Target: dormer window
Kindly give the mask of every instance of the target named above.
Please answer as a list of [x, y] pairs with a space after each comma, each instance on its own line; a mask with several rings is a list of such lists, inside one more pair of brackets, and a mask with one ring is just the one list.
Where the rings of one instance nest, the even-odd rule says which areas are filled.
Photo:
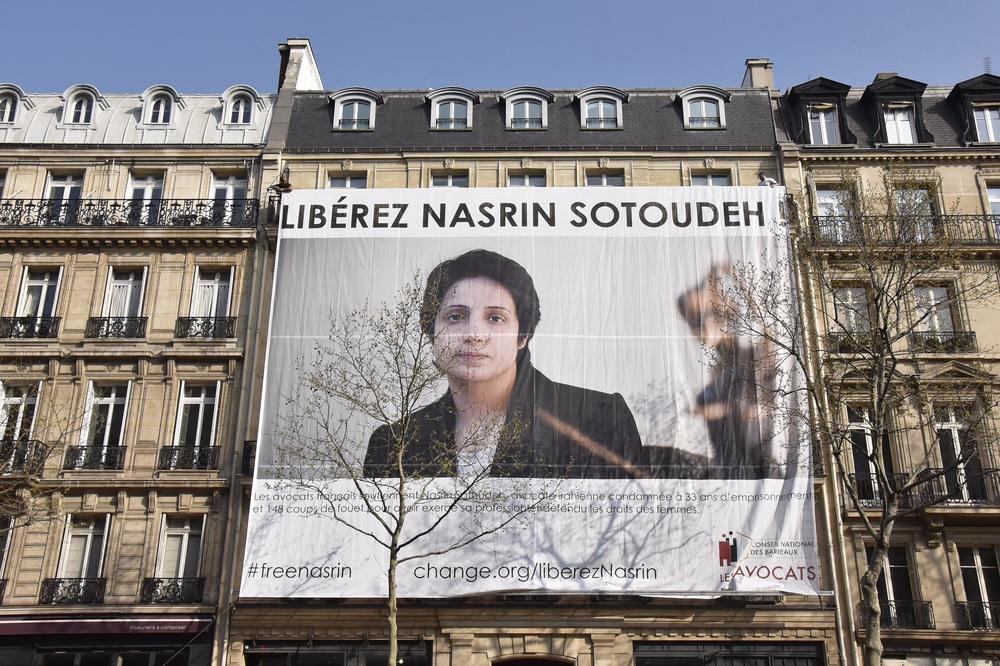
[[329, 98], [334, 104], [334, 129], [342, 131], [364, 131], [374, 129], [375, 125], [377, 106], [383, 103], [383, 97], [376, 92], [361, 88], [350, 88], [337, 91], [331, 94]]
[[158, 84], [146, 89], [140, 97], [142, 104], [142, 124], [149, 128], [168, 128], [172, 126], [176, 118], [177, 111], [184, 108], [184, 102], [175, 89], [168, 85]]
[[709, 129], [710, 130], [726, 128], [725, 107], [726, 103], [731, 99], [731, 94], [724, 90], [713, 86], [700, 85], [687, 88], [678, 93], [677, 97], [681, 102], [683, 108], [684, 128], [691, 130]]
[[150, 106], [150, 111], [148, 119], [148, 124], [169, 124], [171, 120], [172, 110], [172, 101], [168, 95], [161, 94], [154, 97]]
[[809, 139], [811, 145], [836, 145], [841, 143], [838, 126], [837, 107], [832, 103], [816, 103], [808, 105]]
[[465, 88], [455, 87], [447, 87], [434, 90], [427, 94], [425, 98], [431, 105], [431, 121], [430, 128], [440, 130], [461, 130], [473, 128], [473, 106], [480, 101], [479, 95]]
[[467, 102], [460, 100], [446, 100], [437, 103], [437, 116], [435, 125], [437, 129], [464, 129], [468, 128], [468, 106]]
[[501, 98], [505, 103], [506, 129], [521, 130], [537, 130], [547, 128], [548, 112], [548, 105], [554, 98], [549, 92], [539, 88], [531, 87], [522, 87], [509, 90], [501, 94]]
[[8, 93], [0, 95], [0, 123], [8, 124], [14, 122], [17, 109], [17, 97], [11, 93]]
[[542, 118], [542, 102], [534, 100], [519, 100], [511, 105], [512, 112], [511, 127], [515, 129], [540, 129], [543, 127]]
[[1000, 106], [978, 106], [973, 109], [976, 128], [977, 140], [984, 143], [995, 143], [1000, 142]]
[[914, 119], [913, 106], [906, 103], [891, 103], [884, 106], [883, 111], [886, 130], [887, 144], [914, 144]]
[[69, 122], [73, 124], [90, 124], [92, 121], [94, 101], [93, 97], [87, 93], [79, 93], [71, 99], [69, 108], [70, 110], [70, 118]]
[[248, 95], [239, 95], [233, 98], [230, 108], [229, 121], [230, 124], [250, 124], [251, 120], [252, 102]]
[[615, 88], [603, 87], [593, 87], [577, 93], [576, 98], [580, 102], [581, 126], [587, 129], [618, 129], [623, 126], [622, 111], [622, 103], [628, 101], [628, 94]]
[[234, 85], [223, 92], [220, 100], [222, 107], [221, 124], [230, 126], [239, 125], [250, 125], [254, 118], [254, 108], [259, 102], [259, 95], [252, 87], [245, 85]]

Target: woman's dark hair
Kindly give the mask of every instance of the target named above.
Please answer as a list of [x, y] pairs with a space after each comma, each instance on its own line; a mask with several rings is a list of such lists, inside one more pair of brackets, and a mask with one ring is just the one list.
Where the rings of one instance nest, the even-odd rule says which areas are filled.
[[519, 263], [492, 251], [477, 249], [447, 260], [435, 267], [428, 276], [420, 312], [422, 329], [429, 335], [433, 335], [435, 320], [446, 292], [454, 283], [467, 278], [484, 277], [501, 285], [509, 292], [515, 304], [519, 325], [519, 339], [527, 343], [533, 335], [541, 316], [538, 295], [530, 275]]

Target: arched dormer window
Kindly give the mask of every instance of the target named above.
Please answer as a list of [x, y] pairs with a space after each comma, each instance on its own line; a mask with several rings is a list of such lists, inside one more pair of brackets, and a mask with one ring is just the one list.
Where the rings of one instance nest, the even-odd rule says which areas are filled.
[[684, 129], [725, 129], [726, 125], [725, 106], [731, 99], [731, 94], [722, 89], [711, 86], [693, 86], [680, 91], [677, 95], [683, 107]]
[[334, 129], [345, 131], [360, 131], [374, 129], [377, 106], [383, 103], [383, 97], [376, 92], [362, 88], [346, 88], [333, 93], [328, 97], [334, 105]]
[[14, 94], [10, 93], [0, 94], [0, 124], [8, 124], [13, 123], [17, 112], [18, 100]]
[[89, 125], [93, 124], [97, 110], [108, 108], [99, 92], [93, 86], [82, 84], [73, 86], [64, 92], [61, 98], [63, 102], [63, 108], [61, 122], [66, 125]]
[[435, 90], [427, 94], [426, 99], [431, 103], [431, 129], [450, 130], [470, 129], [473, 125], [473, 105], [479, 103], [480, 99], [478, 95], [466, 89], [458, 87], [448, 87]]
[[255, 90], [249, 86], [243, 85], [237, 85], [231, 87], [224, 92], [221, 98], [223, 105], [223, 123], [229, 125], [248, 125], [253, 122], [255, 107], [259, 108], [259, 96]]
[[553, 100], [553, 96], [549, 92], [539, 88], [529, 87], [522, 87], [509, 90], [500, 95], [505, 102], [506, 129], [546, 129], [548, 124], [548, 104]]
[[143, 120], [146, 125], [167, 126], [174, 124], [178, 108], [183, 108], [180, 97], [174, 89], [169, 86], [159, 85], [150, 88], [145, 91], [141, 98], [143, 102]]
[[628, 94], [616, 88], [604, 86], [595, 86], [578, 92], [575, 97], [580, 102], [581, 127], [588, 129], [618, 129], [623, 127], [622, 105], [629, 100]]

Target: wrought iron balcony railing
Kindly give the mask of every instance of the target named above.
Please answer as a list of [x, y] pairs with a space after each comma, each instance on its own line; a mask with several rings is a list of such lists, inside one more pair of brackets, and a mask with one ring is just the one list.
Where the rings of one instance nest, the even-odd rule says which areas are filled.
[[828, 352], [833, 353], [854, 354], [877, 346], [879, 342], [871, 332], [864, 330], [859, 330], [855, 331], [840, 331], [828, 333], [826, 337], [826, 348]]
[[178, 317], [175, 326], [175, 338], [209, 338], [214, 339], [235, 337], [236, 317]]
[[994, 506], [1000, 506], [1000, 470], [994, 469], [973, 470], [953, 468], [930, 468], [924, 473], [929, 477], [920, 484], [922, 494], [929, 504]]
[[38, 440], [7, 440], [0, 442], [0, 476], [40, 476], [42, 472], [48, 453], [48, 447]]
[[437, 118], [436, 129], [465, 129], [468, 127], [466, 118]]
[[256, 447], [256, 441], [245, 441], [242, 452], [241, 469], [241, 474], [245, 476], [253, 476], [255, 469]]
[[932, 244], [941, 242], [980, 245], [1000, 244], [1000, 215], [949, 215], [928, 214], [922, 215], [866, 216], [836, 215], [812, 217], [811, 238], [815, 244], [836, 246], [911, 245]]
[[962, 630], [979, 630], [996, 631], [1000, 630], [1000, 603], [986, 602], [958, 602], [956, 605], [958, 624]]
[[255, 226], [259, 203], [252, 199], [217, 200], [213, 199], [159, 199], [150, 201], [106, 199], [59, 200], [0, 199], [0, 227], [88, 227], [101, 228], [134, 227], [240, 227]]
[[86, 338], [145, 338], [148, 317], [90, 317], [87, 322], [85, 333]]
[[618, 126], [617, 118], [587, 118], [586, 125], [588, 128], [609, 129], [616, 129]]
[[976, 351], [977, 343], [975, 331], [920, 331], [911, 333], [910, 338], [910, 346], [915, 351], [931, 353], [948, 353], [971, 352]]
[[162, 447], [159, 452], [158, 465], [158, 470], [217, 470], [219, 449], [217, 446], [207, 447], [173, 446], [175, 447]]
[[889, 601], [882, 604], [880, 623], [881, 627], [895, 629], [935, 629], [935, 620], [932, 603], [928, 601]]
[[693, 116], [688, 118], [689, 126], [695, 128], [721, 128], [721, 121], [718, 116], [696, 117]]
[[[855, 489], [863, 509], [879, 509], [882, 505], [882, 489], [879, 479], [869, 474], [862, 474], [852, 473], [848, 475], [851, 486]], [[919, 498], [912, 489], [898, 495], [899, 508], [908, 509], [919, 505]], [[894, 474], [889, 476], [890, 487], [895, 490], [903, 487], [909, 478], [909, 474]], [[845, 488], [845, 501], [848, 507], [852, 506], [851, 500]]]
[[542, 118], [511, 118], [511, 127], [517, 129], [542, 129]]
[[20, 317], [0, 317], [0, 338], [36, 339], [57, 338], [59, 326], [61, 317], [48, 317], [22, 316]]
[[370, 125], [369, 119], [341, 119], [339, 122], [339, 129], [346, 130], [369, 129]]
[[64, 469], [99, 470], [119, 470], [123, 469], [127, 446], [111, 446], [107, 447], [95, 446], [72, 446], [68, 448]]
[[39, 602], [44, 605], [55, 604], [100, 604], [104, 602], [104, 598], [107, 578], [50, 578], [42, 582]]
[[193, 604], [202, 603], [203, 597], [204, 578], [146, 578], [143, 582], [139, 599], [140, 603], [169, 604]]

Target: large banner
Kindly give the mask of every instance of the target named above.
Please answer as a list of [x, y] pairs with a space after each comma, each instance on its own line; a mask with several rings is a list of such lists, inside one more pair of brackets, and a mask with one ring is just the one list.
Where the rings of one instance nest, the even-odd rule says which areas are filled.
[[775, 592], [812, 594], [819, 590], [809, 445], [797, 426], [796, 368], [777, 362], [769, 334], [743, 335], [724, 316], [736, 283], [764, 279], [775, 303], [795, 302], [778, 187], [654, 188], [538, 188], [297, 191], [283, 196], [259, 435], [241, 592], [248, 597], [385, 597], [390, 549], [399, 543], [399, 596], [438, 597], [496, 592], [623, 593], [675, 595]]

